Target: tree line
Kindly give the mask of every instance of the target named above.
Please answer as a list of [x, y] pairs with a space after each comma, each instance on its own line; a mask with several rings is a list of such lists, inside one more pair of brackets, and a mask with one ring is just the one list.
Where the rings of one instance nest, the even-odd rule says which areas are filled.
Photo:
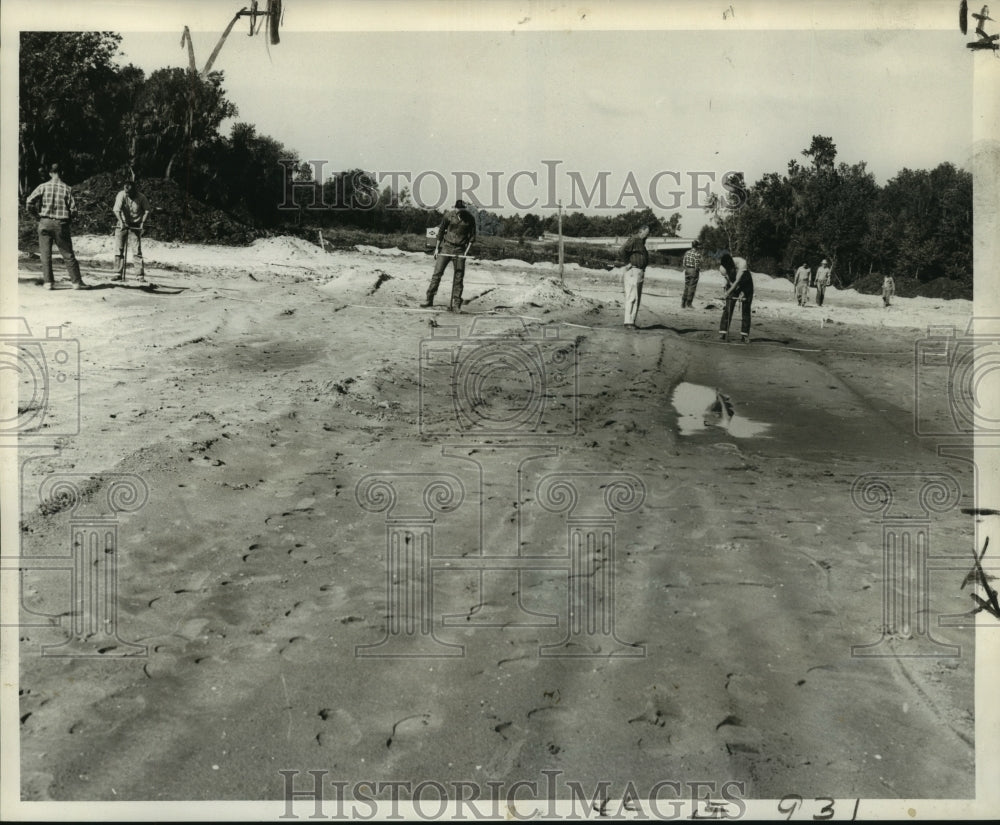
[[277, 209], [275, 193], [281, 191], [283, 172], [280, 161], [298, 156], [276, 139], [258, 133], [252, 124], [235, 121], [226, 136], [219, 131], [222, 124], [238, 115], [237, 107], [226, 98], [223, 73], [216, 71], [202, 77], [182, 68], [163, 68], [149, 74], [132, 65], [117, 65], [122, 37], [115, 32], [22, 32], [20, 41], [19, 114], [19, 190], [23, 196], [48, 175], [45, 171], [52, 162], [60, 162], [70, 182], [79, 182], [103, 173], [175, 180], [189, 196], [230, 212], [236, 218], [258, 226], [275, 226], [285, 217]]
[[[235, 120], [226, 135], [220, 131], [224, 122], [238, 118], [238, 108], [226, 98], [223, 72], [214, 71], [202, 76], [182, 68], [163, 68], [148, 74], [133, 65], [117, 65], [122, 36], [113, 32], [22, 32], [20, 45], [19, 148], [19, 188], [22, 198], [46, 177], [49, 164], [59, 161], [70, 182], [81, 182], [101, 173], [176, 181], [188, 196], [225, 211], [251, 226], [267, 229], [304, 225], [323, 228], [348, 227], [383, 233], [407, 232], [420, 234], [441, 221], [442, 211], [415, 206], [408, 189], [377, 188], [375, 174], [361, 169], [344, 170], [315, 182], [312, 166], [279, 141], [257, 132], [255, 125]], [[680, 214], [663, 221], [647, 208], [609, 216], [574, 213], [563, 215], [563, 233], [570, 237], [621, 236], [634, 232], [641, 223], [650, 223], [654, 234], [678, 234]], [[560, 216], [531, 214], [506, 216], [475, 209], [480, 234], [529, 239], [556, 231]]]
[[845, 286], [886, 273], [898, 280], [923, 283], [941, 280], [970, 291], [972, 282], [973, 193], [972, 174], [945, 162], [930, 171], [903, 169], [881, 187], [863, 162], [851, 165], [836, 162], [837, 150], [832, 137], [816, 135], [801, 154], [806, 160], [791, 159], [785, 174], [769, 173], [748, 188], [741, 181], [745, 202], [728, 204], [714, 197], [706, 207], [712, 218], [699, 237], [708, 249], [728, 248], [748, 259], [754, 269], [773, 274], [788, 273], [804, 262], [815, 268], [824, 257], [831, 262], [837, 285]]
[[[315, 182], [312, 166], [279, 141], [236, 119], [237, 107], [226, 98], [223, 72], [215, 71], [203, 76], [182, 68], [163, 68], [148, 74], [134, 66], [117, 65], [122, 37], [114, 32], [22, 32], [20, 46], [19, 189], [23, 196], [45, 177], [48, 164], [59, 160], [72, 183], [103, 172], [173, 180], [188, 196], [225, 211], [251, 227], [272, 230], [291, 227], [349, 227], [384, 233], [420, 233], [439, 222], [443, 213], [414, 205], [408, 189], [377, 188], [375, 174], [359, 169], [345, 170]], [[841, 287], [886, 273], [903, 283], [941, 281], [972, 290], [972, 175], [946, 162], [929, 171], [904, 169], [880, 187], [864, 163], [837, 163], [837, 149], [831, 137], [817, 135], [783, 173], [769, 172], [750, 186], [737, 174], [732, 189], [744, 197], [710, 197], [706, 210], [711, 218], [698, 237], [709, 252], [728, 249], [747, 258], [757, 270], [777, 275], [826, 258], [833, 264], [835, 282]], [[562, 233], [569, 237], [623, 237], [648, 222], [654, 235], [679, 235], [681, 215], [676, 213], [664, 220], [648, 208], [610, 215], [562, 214]], [[558, 230], [558, 214], [505, 216], [477, 209], [480, 234], [529, 239]], [[289, 173], [296, 185], [288, 196]], [[228, 135], [220, 129], [231, 120]]]

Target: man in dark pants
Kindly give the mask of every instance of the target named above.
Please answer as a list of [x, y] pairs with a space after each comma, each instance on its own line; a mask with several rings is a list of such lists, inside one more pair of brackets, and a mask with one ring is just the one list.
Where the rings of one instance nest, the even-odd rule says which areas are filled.
[[749, 334], [751, 322], [751, 308], [753, 297], [753, 280], [746, 261], [742, 258], [735, 258], [726, 252], [720, 258], [721, 270], [726, 280], [725, 303], [719, 331], [720, 337], [724, 340], [728, 339], [728, 332], [737, 300], [742, 298], [741, 340], [745, 343], [749, 343]]
[[423, 308], [431, 307], [445, 269], [449, 262], [453, 262], [453, 281], [451, 301], [449, 311], [457, 312], [461, 311], [464, 275], [466, 258], [476, 235], [476, 220], [466, 208], [464, 201], [457, 200], [454, 208], [446, 213], [439, 227], [435, 252], [435, 264], [425, 302], [419, 305]]
[[59, 164], [53, 163], [49, 171], [50, 180], [38, 186], [27, 198], [26, 205], [30, 208], [38, 201], [38, 222], [39, 252], [41, 260], [44, 286], [48, 289], [54, 289], [54, 278], [52, 262], [52, 245], [56, 244], [61, 254], [74, 289], [81, 289], [85, 287], [80, 274], [80, 268], [73, 249], [71, 235], [71, 221], [77, 211], [71, 188], [61, 180]]
[[684, 287], [682, 295], [682, 308], [693, 307], [693, 301], [700, 275], [700, 270], [702, 263], [702, 259], [699, 249], [700, 245], [699, 241], [694, 240], [691, 249], [683, 256], [684, 282]]

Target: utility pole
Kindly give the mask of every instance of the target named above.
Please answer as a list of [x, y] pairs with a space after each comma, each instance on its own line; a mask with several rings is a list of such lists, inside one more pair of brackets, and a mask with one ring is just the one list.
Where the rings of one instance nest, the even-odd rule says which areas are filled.
[[562, 227], [562, 210], [561, 199], [558, 203], [558, 234], [559, 238], [558, 243], [558, 270], [561, 284], [563, 282], [564, 268], [564, 249]]

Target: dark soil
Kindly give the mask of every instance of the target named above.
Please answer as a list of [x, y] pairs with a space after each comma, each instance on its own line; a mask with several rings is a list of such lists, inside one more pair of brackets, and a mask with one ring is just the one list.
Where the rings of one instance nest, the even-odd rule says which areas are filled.
[[[149, 200], [151, 211], [145, 230], [146, 236], [157, 240], [228, 245], [247, 245], [264, 233], [240, 222], [224, 211], [208, 206], [193, 197], [178, 183], [172, 180], [150, 178], [141, 182], [140, 190]], [[73, 192], [77, 207], [77, 216], [73, 226], [74, 234], [111, 234], [116, 223], [112, 210], [117, 193], [121, 190], [121, 177], [105, 172], [73, 185]], [[33, 250], [37, 245], [34, 216], [22, 208], [19, 213], [19, 248]]]

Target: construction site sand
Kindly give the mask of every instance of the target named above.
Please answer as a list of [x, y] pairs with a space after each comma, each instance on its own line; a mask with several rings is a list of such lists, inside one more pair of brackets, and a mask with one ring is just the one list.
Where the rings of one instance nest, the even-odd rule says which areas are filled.
[[[719, 275], [704, 272], [693, 310], [680, 309], [680, 272], [650, 269], [636, 333], [622, 329], [620, 271], [594, 271], [510, 262], [469, 262], [463, 314], [420, 309], [432, 266], [430, 256], [367, 249], [327, 253], [301, 240], [277, 237], [241, 249], [146, 242], [147, 283], [112, 284], [110, 238], [75, 238], [90, 290], [39, 290], [37, 260], [19, 262], [19, 312], [35, 332], [52, 326], [80, 344], [80, 432], [53, 439], [22, 439], [22, 555], [65, 554], [73, 520], [91, 512], [112, 473], [137, 475], [149, 491], [146, 505], [118, 518], [117, 640], [97, 659], [42, 656], [65, 638], [66, 574], [27, 570], [21, 600], [35, 621], [20, 629], [21, 788], [24, 800], [281, 800], [284, 770], [327, 770], [336, 781], [540, 782], [548, 770], [587, 789], [606, 779], [616, 795], [631, 781], [641, 794], [660, 781], [742, 781], [747, 798], [959, 797], [974, 794], [972, 655], [924, 659], [853, 657], [851, 648], [880, 640], [883, 523], [851, 501], [852, 483], [866, 473], [944, 472], [962, 482], [961, 506], [972, 505], [973, 473], [913, 434], [914, 348], [932, 323], [966, 328], [970, 303], [898, 299], [887, 311], [879, 298], [831, 289], [824, 308], [796, 306], [790, 283], [758, 275], [751, 346], [718, 342]], [[568, 579], [559, 567], [480, 578], [467, 565], [484, 548], [507, 555], [565, 552], [567, 514], [539, 507], [537, 487], [553, 473], [576, 479], [587, 507], [603, 507], [602, 484], [627, 477], [641, 481], [642, 503], [614, 514], [614, 637], [579, 639], [581, 658], [539, 655], [566, 636]], [[387, 517], [425, 514], [426, 499], [392, 513], [363, 507], [362, 482], [374, 474], [461, 480], [464, 504], [435, 514], [434, 635], [458, 658], [358, 657], [384, 639], [394, 617], [387, 607]], [[550, 370], [551, 419], [509, 437], [429, 426], [453, 420], [454, 380], [421, 355], [486, 323], [518, 319]], [[723, 390], [740, 416], [770, 425], [764, 438], [737, 438], [719, 426], [682, 436], [670, 398], [680, 383]], [[964, 569], [935, 574], [928, 607], [938, 616], [969, 609]], [[41, 485], [56, 473], [93, 477], [79, 513], [40, 500]], [[934, 545], [971, 553], [973, 524], [957, 507], [933, 521]], [[516, 402], [525, 389], [504, 369], [479, 399], [485, 404]], [[936, 640], [971, 651], [971, 630], [934, 627]], [[518, 624], [517, 605], [557, 624]], [[145, 647], [140, 658], [116, 658], [129, 644]], [[490, 627], [476, 623], [492, 611], [507, 618]], [[57, 415], [46, 424], [57, 432], [69, 425]], [[450, 269], [436, 300], [448, 300]], [[548, 357], [571, 346], [577, 359]]]

